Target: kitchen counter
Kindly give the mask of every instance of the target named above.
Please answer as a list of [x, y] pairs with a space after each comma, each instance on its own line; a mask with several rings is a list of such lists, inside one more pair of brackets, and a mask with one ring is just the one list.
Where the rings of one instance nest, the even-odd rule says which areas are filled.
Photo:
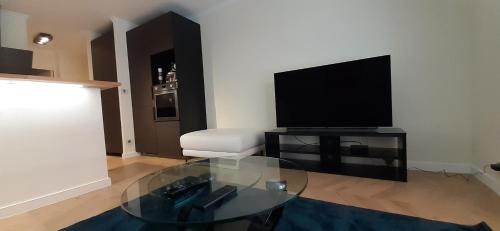
[[78, 81], [64, 80], [52, 77], [37, 76], [29, 75], [10, 74], [4, 73], [0, 73], [0, 80], [21, 81], [37, 82], [50, 83], [66, 84], [75, 85], [80, 85], [87, 88], [98, 88], [102, 90], [118, 87], [122, 84], [118, 82], [100, 81], [89, 80], [85, 81]]
[[101, 98], [102, 90], [121, 86], [116, 82], [94, 81], [70, 81], [54, 78], [28, 75], [0, 74], [0, 181], [2, 185], [0, 192], [0, 219], [29, 211], [40, 207], [85, 194], [111, 185], [111, 181], [108, 175]]

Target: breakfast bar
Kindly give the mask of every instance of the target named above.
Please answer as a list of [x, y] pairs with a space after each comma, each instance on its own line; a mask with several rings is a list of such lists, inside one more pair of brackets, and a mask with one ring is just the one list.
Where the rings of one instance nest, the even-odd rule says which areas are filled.
[[60, 201], [108, 186], [111, 182], [107, 171], [101, 100], [101, 90], [118, 87], [121, 83], [100, 81], [69, 81], [48, 77], [26, 75], [6, 74], [1, 73], [0, 78], [0, 158], [0, 181], [2, 185], [0, 192], [0, 218], [7, 217]]

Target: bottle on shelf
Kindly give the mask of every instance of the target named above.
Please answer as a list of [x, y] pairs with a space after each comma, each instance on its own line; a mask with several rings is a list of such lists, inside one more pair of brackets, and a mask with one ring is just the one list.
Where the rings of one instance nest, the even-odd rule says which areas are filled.
[[169, 72], [168, 72], [166, 76], [166, 80], [169, 85], [169, 87], [173, 89], [177, 89], [178, 86], [176, 74], [176, 65], [175, 63], [171, 63], [171, 68]]
[[159, 84], [162, 84], [163, 82], [163, 70], [162, 68], [158, 68], [158, 78]]
[[170, 70], [167, 74], [167, 81], [171, 82], [175, 82], [177, 81], [176, 76], [176, 64], [174, 63], [171, 64], [171, 68]]

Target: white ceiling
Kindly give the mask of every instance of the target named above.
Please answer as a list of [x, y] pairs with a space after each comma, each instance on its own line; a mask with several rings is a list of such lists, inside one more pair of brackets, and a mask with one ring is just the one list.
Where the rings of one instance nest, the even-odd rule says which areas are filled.
[[172, 10], [184, 16], [191, 18], [196, 18], [196, 16], [228, 0], [0, 0], [0, 4], [3, 8], [29, 15], [31, 22], [42, 27], [50, 27], [56, 30], [79, 30], [98, 31], [104, 29], [110, 25], [110, 18], [113, 16], [128, 20], [136, 23], [140, 23], [161, 14]]

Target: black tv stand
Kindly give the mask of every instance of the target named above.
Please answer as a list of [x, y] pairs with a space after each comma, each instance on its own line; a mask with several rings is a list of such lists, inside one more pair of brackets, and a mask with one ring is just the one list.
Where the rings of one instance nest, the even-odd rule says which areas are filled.
[[316, 127], [312, 127], [310, 128], [286, 128], [286, 131], [290, 132], [303, 131], [316, 131], [320, 132], [325, 131], [337, 132], [342, 131], [348, 131], [367, 132], [371, 132], [375, 131], [380, 128], [375, 127], [357, 128], [351, 128], [331, 127], [320, 128]]
[[[291, 153], [314, 154], [320, 156], [320, 161], [293, 159], [307, 170], [311, 171], [381, 179], [407, 182], [406, 132], [399, 128], [352, 129], [342, 128], [286, 129], [282, 127], [265, 133], [266, 145], [266, 155], [272, 157], [280, 158], [282, 153]], [[368, 152], [362, 155], [352, 153], [349, 147], [341, 147], [341, 137], [392, 137], [397, 139], [397, 147], [369, 147]], [[315, 136], [320, 138], [319, 145], [289, 144], [280, 144], [279, 136]], [[388, 164], [384, 166], [380, 165], [357, 164], [343, 163], [341, 157], [349, 157], [368, 158], [383, 159]]]

